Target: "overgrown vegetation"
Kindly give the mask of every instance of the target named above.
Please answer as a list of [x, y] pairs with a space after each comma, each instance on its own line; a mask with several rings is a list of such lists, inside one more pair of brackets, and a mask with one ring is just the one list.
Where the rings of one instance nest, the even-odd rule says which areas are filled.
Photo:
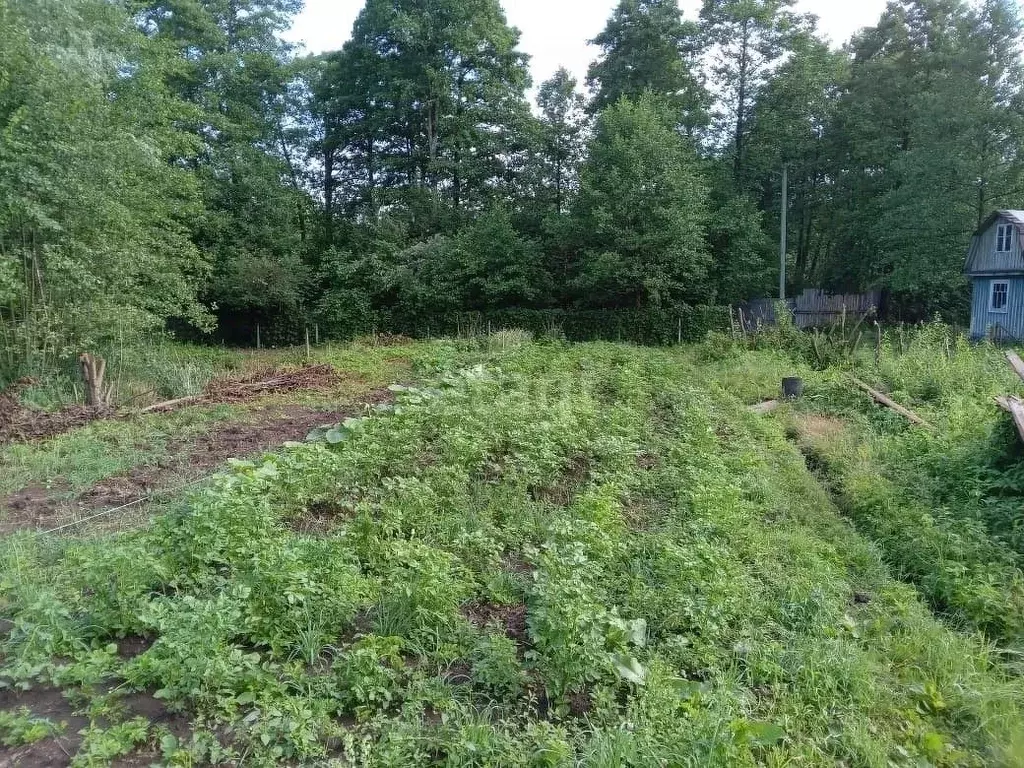
[[[217, 762], [391, 765], [654, 765], [858, 764], [1011, 765], [1022, 755], [1024, 688], [1006, 660], [980, 637], [936, 619], [914, 588], [893, 579], [883, 562], [893, 551], [853, 514], [850, 528], [776, 421], [748, 413], [743, 402], [796, 365], [782, 352], [718, 343], [678, 350], [531, 342], [525, 334], [504, 333], [473, 352], [482, 362], [415, 387], [394, 387], [398, 400], [259, 461], [241, 462], [138, 534], [57, 541], [18, 535], [3, 542], [0, 599], [13, 624], [2, 644], [4, 686], [61, 687], [91, 720], [81, 758], [143, 750], [173, 764]], [[139, 720], [130, 705], [134, 692], [149, 692], [188, 723], [185, 731]], [[842, 401], [831, 375], [818, 375], [808, 405]], [[847, 408], [900, 434], [910, 432], [850, 398]], [[912, 351], [890, 363], [915, 378]], [[453, 350], [436, 344], [424, 353], [454, 363]], [[15, 714], [12, 734], [43, 727]], [[942, 381], [958, 381], [954, 358]], [[736, 373], [754, 366], [762, 378]]]
[[[875, 541], [896, 574], [914, 583], [937, 610], [954, 625], [981, 631], [1002, 645], [1008, 661], [1018, 667], [1024, 632], [1024, 576], [1021, 571], [1020, 462], [1022, 449], [1011, 421], [995, 406], [995, 396], [1022, 391], [1022, 385], [998, 348], [986, 344], [975, 346], [946, 326], [936, 325], [888, 330], [879, 344], [873, 339], [856, 347], [850, 342], [834, 343], [831, 365], [821, 365], [822, 336], [801, 335], [783, 327], [751, 340], [758, 352], [721, 353], [730, 343], [719, 340], [716, 355], [723, 379], [750, 401], [775, 390], [777, 377], [797, 370], [808, 380], [811, 396], [789, 416], [789, 430], [836, 495], [841, 508], [863, 533]], [[892, 411], [875, 406], [849, 379], [851, 370], [924, 418], [934, 429], [916, 427]], [[834, 331], [828, 338], [841, 339], [843, 334]]]
[[[1009, 0], [900, 0], [840, 51], [829, 48], [812, 16], [796, 12], [794, 0], [704, 0], [695, 19], [682, 19], [676, 0], [621, 0], [595, 41], [600, 53], [587, 74], [587, 95], [565, 69], [539, 84], [533, 112], [527, 59], [497, 0], [367, 0], [342, 50], [302, 58], [280, 38], [302, 5], [298, 0], [140, 0], [1, 0], [0, 19], [0, 385], [24, 376], [72, 378], [78, 354], [136, 352], [169, 328], [183, 337], [269, 346], [379, 332], [442, 336], [459, 312], [483, 313], [499, 328], [508, 312], [589, 313], [564, 324], [588, 339], [661, 341], [702, 336], [702, 307], [723, 306], [775, 291], [782, 165], [790, 169], [789, 293], [811, 285], [831, 289], [886, 289], [895, 313], [960, 321], [968, 293], [960, 270], [969, 235], [993, 208], [1018, 208], [1024, 133], [1019, 9]], [[648, 326], [634, 338], [617, 332], [632, 323], [633, 312]]]

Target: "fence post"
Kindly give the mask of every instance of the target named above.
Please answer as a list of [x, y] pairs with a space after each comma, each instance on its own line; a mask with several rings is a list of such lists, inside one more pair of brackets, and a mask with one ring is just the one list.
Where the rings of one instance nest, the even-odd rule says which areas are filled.
[[678, 319], [678, 325], [677, 342], [679, 346], [682, 346], [683, 341], [682, 336], [682, 318], [681, 315]]
[[256, 327], [256, 346], [257, 350], [261, 349], [261, 330], [260, 323], [257, 322]]
[[310, 339], [310, 335], [308, 325], [305, 328], [305, 338], [306, 356], [308, 360], [311, 356]]

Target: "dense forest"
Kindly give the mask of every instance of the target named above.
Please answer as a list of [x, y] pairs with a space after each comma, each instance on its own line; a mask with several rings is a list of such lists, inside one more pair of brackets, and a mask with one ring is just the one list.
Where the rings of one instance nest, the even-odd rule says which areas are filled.
[[674, 310], [770, 295], [777, 280], [782, 167], [789, 172], [789, 290], [882, 288], [905, 315], [962, 317], [968, 292], [960, 271], [969, 235], [993, 207], [1024, 207], [1024, 86], [1020, 12], [1013, 0], [893, 0], [877, 23], [835, 51], [790, 0], [705, 0], [697, 19], [683, 19], [675, 0], [622, 0], [595, 42], [600, 52], [583, 84], [562, 69], [534, 89], [519, 38], [496, 0], [368, 0], [342, 50], [304, 57], [282, 40], [302, 0], [0, 0], [0, 282], [4, 364], [9, 371], [42, 354], [55, 358], [161, 330], [249, 341], [257, 323], [269, 339], [294, 337], [310, 324], [331, 338], [378, 330], [421, 329], [459, 312], [524, 308]]

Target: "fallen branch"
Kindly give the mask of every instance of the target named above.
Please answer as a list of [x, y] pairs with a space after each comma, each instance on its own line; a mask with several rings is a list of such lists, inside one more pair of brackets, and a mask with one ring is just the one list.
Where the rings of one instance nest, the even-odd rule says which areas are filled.
[[930, 424], [913, 412], [897, 403], [887, 396], [855, 377], [849, 376], [853, 383], [872, 397], [878, 403], [890, 409], [903, 416], [913, 423], [929, 429], [935, 429]]
[[1012, 416], [1020, 438], [1024, 443], [1024, 402], [1019, 397], [1013, 396], [1003, 396], [995, 398], [996, 403], [1004, 410]]
[[1006, 352], [1006, 359], [1021, 379], [1024, 380], [1024, 360], [1014, 351], [1011, 350]]
[[154, 404], [135, 412], [139, 414], [144, 414], [205, 403], [237, 402], [247, 400], [261, 393], [276, 392], [287, 392], [299, 389], [315, 389], [329, 386], [335, 382], [336, 374], [331, 366], [325, 364], [281, 372], [266, 371], [261, 374], [270, 377], [260, 380], [215, 379], [209, 382], [204, 392], [197, 395], [169, 400]]
[[761, 415], [773, 412], [779, 408], [780, 404], [779, 400], [771, 400], [750, 406], [749, 407], [749, 411]]
[[207, 399], [208, 395], [197, 395], [160, 402], [141, 409], [136, 412], [140, 415], [184, 405], [188, 405], [197, 404]]

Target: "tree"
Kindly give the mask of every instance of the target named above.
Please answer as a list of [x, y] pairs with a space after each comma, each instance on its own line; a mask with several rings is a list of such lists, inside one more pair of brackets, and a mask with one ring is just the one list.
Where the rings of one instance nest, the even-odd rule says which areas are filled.
[[591, 109], [596, 113], [625, 97], [635, 99], [648, 92], [662, 98], [675, 114], [675, 121], [690, 133], [706, 124], [709, 97], [701, 81], [693, 72], [697, 50], [695, 25], [683, 23], [677, 0], [621, 0], [603, 32], [591, 42], [601, 48], [601, 57], [590, 66], [586, 84], [595, 91]]
[[[196, 219], [192, 240], [213, 260], [215, 273], [207, 298], [225, 310], [268, 315], [297, 309], [297, 304], [282, 299], [300, 296], [306, 276], [302, 263], [305, 217], [308, 201], [297, 177], [297, 158], [292, 158], [287, 127], [296, 106], [290, 88], [289, 50], [279, 37], [301, 5], [300, 0], [134, 0], [138, 28], [174, 57], [174, 65], [164, 68], [167, 87], [197, 108], [191, 127], [203, 150], [193, 168], [203, 190], [204, 214]], [[266, 287], [270, 279], [289, 283], [270, 293]]]
[[445, 225], [446, 213], [479, 210], [505, 194], [515, 167], [525, 155], [524, 133], [531, 118], [524, 94], [529, 82], [525, 56], [517, 50], [519, 33], [508, 25], [498, 0], [369, 0], [357, 19], [352, 37], [327, 73], [337, 81], [325, 83], [324, 91], [333, 94], [334, 104], [328, 119], [334, 133], [329, 146], [343, 148], [340, 158], [356, 167], [347, 176], [364, 189], [363, 200], [376, 194], [378, 203], [401, 204], [414, 214], [421, 235]]
[[701, 28], [705, 43], [712, 55], [713, 91], [720, 94], [720, 104], [716, 116], [720, 144], [730, 146], [736, 180], [740, 180], [745, 159], [745, 146], [750, 128], [754, 106], [774, 66], [789, 49], [796, 33], [809, 21], [796, 15], [790, 10], [795, 0], [704, 0], [700, 16]]
[[1021, 29], [1019, 15], [1008, 2], [987, 2], [974, 11], [959, 0], [907, 0], [891, 4], [876, 26], [854, 40], [850, 82], [839, 105], [833, 139], [836, 149], [837, 206], [833, 224], [836, 255], [831, 264], [834, 281], [887, 287], [924, 312], [943, 311], [951, 317], [965, 310], [966, 288], [962, 273], [962, 259], [972, 233], [989, 208], [1017, 204], [1022, 188], [1021, 70], [1016, 44]]
[[827, 244], [824, 222], [830, 213], [832, 175], [830, 133], [847, 75], [848, 61], [845, 54], [831, 50], [827, 44], [812, 35], [803, 35], [794, 40], [791, 56], [764, 86], [752, 113], [746, 152], [745, 175], [749, 179], [751, 194], [756, 195], [771, 224], [771, 233], [777, 233], [781, 222], [781, 168], [786, 165], [789, 181], [788, 242], [795, 253], [795, 265], [788, 275], [798, 291], [812, 278], [819, 264], [824, 261]]
[[542, 159], [541, 186], [550, 196], [555, 214], [563, 213], [577, 187], [579, 166], [584, 155], [586, 120], [584, 96], [577, 90], [577, 82], [565, 68], [560, 68], [555, 75], [540, 86], [537, 102], [540, 109], [541, 149], [540, 155]]
[[186, 165], [195, 159], [198, 147], [192, 136], [178, 127], [193, 116], [191, 108], [164, 87], [158, 73], [169, 66], [162, 50], [136, 32], [121, 9], [102, 0], [74, 0], [50, 6], [0, 1], [0, 283], [6, 322], [12, 323], [20, 340], [7, 358], [22, 364], [42, 346], [66, 355], [159, 326], [166, 318], [178, 317], [206, 327], [210, 319], [196, 298], [208, 266], [190, 240], [190, 224], [202, 212], [198, 187]]
[[543, 257], [539, 244], [519, 234], [514, 228], [508, 211], [500, 206], [486, 212], [459, 233], [454, 242], [459, 264], [460, 281], [466, 292], [465, 307], [474, 310], [486, 310], [511, 307], [533, 306], [547, 303], [550, 279], [544, 272]]
[[600, 306], [667, 306], [706, 299], [709, 258], [706, 242], [707, 216], [707, 188], [699, 170], [699, 163], [691, 144], [674, 130], [674, 116], [657, 97], [645, 96], [635, 103], [624, 99], [602, 112], [581, 177], [581, 189], [573, 211], [577, 242], [583, 247], [575, 278], [583, 303]]

